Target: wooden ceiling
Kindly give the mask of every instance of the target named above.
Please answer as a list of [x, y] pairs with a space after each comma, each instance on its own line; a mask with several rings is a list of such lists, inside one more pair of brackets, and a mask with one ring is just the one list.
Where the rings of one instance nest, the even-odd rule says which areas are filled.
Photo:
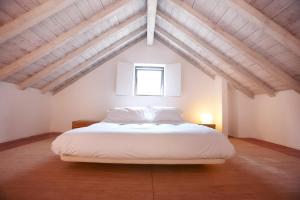
[[252, 97], [257, 94], [267, 94], [273, 97], [277, 91], [292, 89], [300, 94], [300, 0], [294, 0], [186, 0], [63, 0], [15, 0], [5, 1], [0, 0], [0, 80], [17, 84], [21, 90], [31, 87], [55, 94], [139, 41], [147, 37], [145, 48], [158, 40], [183, 57], [189, 62], [213, 79], [217, 75], [223, 77], [228, 83], [248, 96]]

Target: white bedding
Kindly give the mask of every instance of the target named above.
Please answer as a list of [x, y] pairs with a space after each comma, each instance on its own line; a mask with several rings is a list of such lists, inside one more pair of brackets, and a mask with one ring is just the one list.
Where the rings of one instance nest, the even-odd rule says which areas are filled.
[[57, 137], [52, 144], [52, 151], [60, 155], [65, 155], [89, 157], [95, 158], [112, 159], [160, 159], [164, 160], [181, 159], [227, 159], [233, 156], [235, 152], [233, 147], [225, 135], [216, 132], [214, 129], [190, 123], [172, 124], [121, 124], [102, 122], [87, 127], [70, 130]]

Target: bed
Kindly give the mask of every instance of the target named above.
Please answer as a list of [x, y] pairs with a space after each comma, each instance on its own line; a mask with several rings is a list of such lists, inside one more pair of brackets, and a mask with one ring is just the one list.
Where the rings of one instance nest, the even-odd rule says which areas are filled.
[[220, 164], [225, 162], [225, 160], [231, 158], [235, 152], [234, 148], [225, 135], [219, 133], [215, 130], [208, 127], [182, 121], [175, 121], [168, 116], [166, 121], [160, 119], [159, 122], [152, 119], [151, 122], [145, 121], [134, 122], [130, 118], [130, 122], [124, 123], [124, 120], [106, 120], [87, 127], [70, 130], [57, 137], [52, 144], [52, 151], [60, 156], [61, 160], [66, 161], [77, 162], [113, 163], [136, 164]]

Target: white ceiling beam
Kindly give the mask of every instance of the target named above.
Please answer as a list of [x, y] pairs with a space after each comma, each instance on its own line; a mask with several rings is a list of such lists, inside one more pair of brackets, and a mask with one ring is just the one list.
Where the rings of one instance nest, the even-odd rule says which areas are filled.
[[66, 55], [66, 56], [47, 66], [32, 76], [26, 79], [19, 84], [19, 89], [24, 89], [36, 83], [46, 77], [53, 72], [64, 65], [76, 58], [89, 49], [94, 47], [96, 46], [105, 39], [109, 38], [110, 36], [118, 33], [125, 30], [126, 29], [131, 25], [137, 23], [137, 22], [142, 20], [143, 17], [145, 17], [145, 13], [141, 12], [128, 19], [124, 22], [112, 28], [98, 36], [84, 45]]
[[63, 33], [51, 41], [20, 58], [10, 64], [3, 67], [0, 71], [0, 81], [6, 78], [14, 73], [23, 69], [29, 65], [35, 62], [44, 56], [48, 55], [48, 54], [67, 43], [75, 37], [83, 33], [93, 27], [98, 23], [106, 19], [111, 16], [125, 6], [130, 0], [123, 0], [115, 3], [109, 6], [89, 19], [85, 20], [74, 27]]
[[206, 17], [188, 5], [188, 4], [178, 0], [171, 0], [172, 3], [179, 8], [185, 10], [187, 14], [195, 18], [201, 24], [207, 28], [211, 31], [215, 33], [226, 41], [231, 45], [240, 51], [244, 52], [244, 55], [248, 57], [262, 68], [285, 84], [290, 88], [300, 93], [300, 82], [292, 78], [288, 73], [284, 71], [279, 67], [275, 65], [262, 55], [258, 53], [254, 50], [250, 48], [241, 41], [233, 36], [232, 34], [228, 33], [219, 26], [211, 21]]
[[[168, 40], [167, 42], [167, 39], [163, 36], [162, 36], [156, 31], [157, 36], [157, 40], [161, 42], [166, 46], [169, 48], [178, 55], [185, 59], [188, 62], [195, 67], [201, 70], [201, 68], [204, 68], [199, 63], [192, 58], [191, 58], [190, 54], [187, 54], [187, 52], [188, 51], [173, 47], [177, 45], [171, 44], [172, 43]], [[215, 79], [215, 75], [213, 75], [213, 79]]]
[[225, 1], [228, 3], [233, 7], [235, 8], [245, 16], [249, 20], [254, 23], [258, 25], [271, 36], [274, 38], [283, 45], [285, 46], [297, 55], [300, 56], [300, 40], [295, 36], [275, 22], [260, 11], [243, 0], [232, 0], [228, 1]]
[[147, 45], [153, 45], [154, 41], [154, 37], [155, 23], [157, 7], [157, 0], [147, 0]]
[[[158, 35], [163, 39], [171, 43], [172, 41], [173, 46], [177, 46], [178, 50], [179, 49], [185, 54], [190, 56], [191, 54], [187, 49], [189, 48], [184, 44], [178, 40], [176, 39], [165, 31], [159, 27], [156, 27], [155, 32]], [[204, 73], [210, 77], [210, 78], [215, 79], [215, 74], [213, 73], [209, 70], [206, 68], [211, 68], [207, 66], [203, 67], [202, 65], [198, 65], [197, 68], [201, 70]], [[176, 42], [173, 41], [177, 40], [176, 41]], [[182, 48], [185, 47], [187, 48]]]
[[100, 52], [75, 67], [57, 78], [50, 83], [46, 85], [42, 88], [41, 89], [43, 93], [50, 91], [61, 84], [67, 80], [72, 78], [74, 76], [92, 65], [105, 58], [110, 56], [114, 52], [119, 49], [131, 42], [135, 41], [140, 37], [146, 33], [146, 28], [142, 27], [126, 36]]
[[47, 18], [64, 9], [74, 2], [76, 0], [63, 0], [65, 1], [57, 0], [48, 0], [48, 1], [38, 6], [18, 17], [10, 22], [7, 23], [0, 27], [0, 44], [16, 36], [25, 30], [29, 28], [34, 26]]
[[183, 33], [195, 42], [198, 43], [208, 51], [224, 63], [234, 71], [243, 77], [248, 81], [253, 84], [257, 85], [260, 89], [271, 96], [274, 96], [275, 90], [269, 86], [250, 72], [220, 51], [215, 48], [195, 34], [176, 21], [160, 11], [157, 12], [157, 17], [167, 23], [174, 27], [178, 30]]
[[[55, 88], [52, 92], [54, 95], [61, 91], [81, 78], [95, 69], [101, 66], [105, 63], [109, 61], [117, 56], [126, 50], [140, 41], [145, 38], [146, 38], [146, 34], [145, 35], [139, 38], [138, 38], [130, 43], [129, 43], [117, 50], [113, 52], [109, 55], [103, 59], [101, 61], [97, 62], [86, 69], [82, 71], [78, 74], [77, 75], [72, 77], [66, 81], [61, 85]], [[146, 28], [145, 26], [145, 34], [146, 33]]]
[[155, 33], [156, 33], [165, 40], [167, 40], [173, 47], [178, 49], [184, 53], [188, 55], [194, 60], [198, 62], [201, 66], [206, 66], [204, 67], [210, 68], [220, 76], [226, 80], [237, 89], [249, 97], [252, 98], [254, 97], [254, 93], [232, 78], [223, 71], [209, 61], [205, 58], [200, 55], [195, 51], [165, 31], [158, 27], [157, 27], [155, 31]]

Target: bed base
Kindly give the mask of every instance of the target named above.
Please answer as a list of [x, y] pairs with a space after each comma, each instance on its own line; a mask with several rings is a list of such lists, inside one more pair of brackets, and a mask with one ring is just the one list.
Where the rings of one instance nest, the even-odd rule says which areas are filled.
[[104, 163], [125, 164], [168, 164], [172, 165], [181, 164], [223, 164], [225, 161], [225, 159], [189, 159], [191, 160], [185, 159], [162, 160], [160, 159], [113, 159], [101, 158], [85, 157], [66, 155], [60, 155], [61, 160], [69, 162], [78, 162], [99, 163]]

